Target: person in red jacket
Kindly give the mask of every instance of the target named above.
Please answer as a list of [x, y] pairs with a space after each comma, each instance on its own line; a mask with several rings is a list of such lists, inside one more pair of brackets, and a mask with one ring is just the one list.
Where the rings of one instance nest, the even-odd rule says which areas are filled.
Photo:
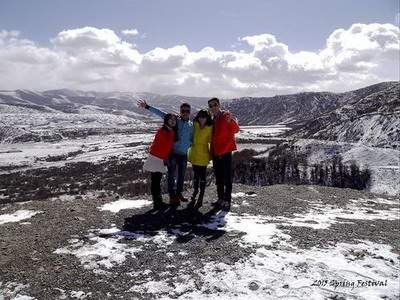
[[164, 117], [164, 123], [162, 127], [158, 129], [149, 150], [149, 155], [143, 166], [144, 170], [151, 172], [151, 192], [155, 211], [156, 210], [162, 209], [167, 206], [162, 200], [160, 183], [161, 185], [162, 174], [167, 172], [166, 163], [171, 152], [177, 136], [176, 131], [176, 116], [173, 114], [166, 114]]
[[229, 211], [231, 204], [232, 180], [232, 152], [238, 149], [235, 140], [235, 134], [239, 132], [239, 128], [237, 119], [232, 117], [232, 114], [228, 111], [221, 110], [219, 98], [213, 98], [208, 101], [209, 109], [213, 116], [213, 132], [211, 142], [211, 150], [213, 161], [213, 165], [217, 188], [218, 199], [213, 205], [225, 211]]

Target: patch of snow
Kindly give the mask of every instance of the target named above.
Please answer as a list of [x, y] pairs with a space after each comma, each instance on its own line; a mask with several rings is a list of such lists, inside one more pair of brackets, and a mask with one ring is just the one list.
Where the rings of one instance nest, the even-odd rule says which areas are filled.
[[245, 149], [250, 149], [254, 150], [258, 152], [263, 152], [268, 150], [274, 147], [276, 145], [257, 143], [238, 143], [237, 146], [237, 150], [240, 151], [241, 151]]
[[19, 210], [11, 214], [6, 214], [0, 215], [0, 225], [3, 224], [11, 222], [18, 222], [22, 220], [28, 219], [39, 213], [44, 213], [41, 211], [21, 210]]
[[135, 253], [141, 251], [141, 248], [133, 248], [132, 246], [118, 242], [123, 238], [121, 237], [116, 237], [104, 238], [96, 236], [90, 236], [89, 242], [77, 241], [73, 240], [69, 246], [55, 250], [54, 253], [59, 254], [68, 254], [76, 256], [80, 261], [83, 266], [87, 269], [96, 270], [104, 268], [109, 269], [124, 262], [127, 256], [135, 258]]
[[[180, 274], [172, 280], [168, 278], [137, 285], [131, 287], [130, 291], [146, 292], [155, 295], [160, 299], [261, 299], [327, 299], [339, 294], [347, 299], [380, 299], [384, 297], [388, 299], [397, 299], [399, 292], [399, 264], [396, 253], [391, 252], [391, 246], [364, 241], [357, 244], [340, 243], [334, 246], [322, 249], [321, 248], [280, 250], [261, 247], [253, 254], [233, 264], [209, 262], [205, 264], [203, 268], [186, 270], [188, 274]], [[195, 277], [197, 282], [192, 282]]]
[[288, 130], [290, 130], [290, 128], [284, 125], [278, 124], [274, 125], [258, 126], [240, 126], [240, 130], [244, 132], [252, 133], [258, 135], [270, 137], [276, 136], [283, 133]]
[[70, 294], [72, 298], [80, 299], [84, 299], [91, 296], [93, 294], [90, 292], [86, 293], [82, 291], [72, 291]]
[[19, 283], [12, 282], [4, 283], [0, 281], [0, 298], [1, 300], [5, 299], [22, 300], [32, 300], [36, 299], [36, 298], [26, 295], [23, 294], [23, 290], [26, 290], [29, 286], [30, 285], [17, 284]]
[[223, 230], [230, 232], [236, 231], [237, 232], [245, 233], [240, 244], [243, 247], [247, 247], [253, 245], [272, 245], [273, 243], [280, 242], [284, 243], [291, 238], [288, 234], [284, 234], [282, 230], [277, 229], [277, 225], [272, 223], [264, 216], [254, 216], [246, 214], [241, 216], [231, 213], [220, 212], [211, 218], [210, 222], [197, 225], [200, 227], [205, 227], [209, 229], [216, 230], [216, 229]]
[[360, 206], [362, 202], [364, 206], [366, 201], [371, 201], [366, 199], [356, 200], [352, 199], [350, 203], [344, 207], [338, 208], [328, 205], [312, 202], [311, 207], [312, 207], [306, 214], [293, 213], [294, 218], [279, 216], [270, 217], [266, 216], [265, 219], [275, 223], [280, 223], [283, 225], [306, 227], [317, 229], [328, 229], [332, 224], [339, 223], [352, 223], [351, 220], [398, 220], [400, 211], [399, 206], [399, 202], [389, 202], [393, 205], [398, 206], [385, 209], [375, 209], [370, 207]]
[[104, 210], [110, 211], [116, 213], [123, 209], [140, 208], [145, 207], [152, 204], [152, 202], [148, 200], [143, 199], [133, 200], [121, 199], [116, 201], [108, 203], [107, 203], [98, 208], [103, 211], [106, 211]]
[[255, 216], [247, 215], [239, 216], [234, 214], [228, 213], [225, 218], [226, 224], [222, 229], [229, 231], [233, 231], [244, 232], [243, 240], [240, 244], [245, 247], [248, 245], [271, 245], [276, 242], [284, 242], [290, 239], [290, 236], [283, 233], [283, 231], [277, 228], [276, 224], [269, 223], [263, 216]]
[[58, 290], [56, 291], [60, 292], [61, 295], [57, 298], [60, 299], [67, 299], [66, 291], [60, 288], [54, 288], [54, 290]]
[[253, 193], [251, 194], [242, 192], [238, 192], [236, 193], [232, 193], [231, 196], [232, 198], [247, 197], [255, 197], [258, 195], [254, 193], [253, 195]]

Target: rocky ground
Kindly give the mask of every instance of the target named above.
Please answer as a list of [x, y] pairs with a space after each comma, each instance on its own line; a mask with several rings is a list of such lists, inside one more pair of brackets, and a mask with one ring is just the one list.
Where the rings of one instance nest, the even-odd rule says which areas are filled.
[[205, 203], [198, 214], [184, 210], [186, 204], [176, 210], [170, 208], [161, 212], [151, 211], [150, 196], [122, 198], [116, 194], [90, 190], [82, 195], [63, 195], [45, 199], [0, 205], [0, 299], [218, 299], [398, 299], [400, 294], [399, 279], [400, 274], [399, 197], [381, 196], [361, 191], [315, 186], [300, 186], [280, 185], [257, 187], [234, 185], [232, 210], [228, 214], [213, 210], [209, 203], [215, 199], [215, 186], [208, 187]]

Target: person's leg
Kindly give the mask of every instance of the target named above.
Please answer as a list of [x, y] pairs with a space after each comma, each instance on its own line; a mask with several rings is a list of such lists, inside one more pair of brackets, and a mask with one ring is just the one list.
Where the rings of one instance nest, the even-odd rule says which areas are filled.
[[162, 174], [161, 172], [151, 172], [151, 191], [154, 208], [156, 208], [160, 206], [162, 202], [161, 189], [161, 185], [160, 187], [161, 182]]
[[232, 152], [231, 152], [224, 154], [222, 159], [223, 163], [223, 168], [224, 188], [224, 199], [226, 211], [230, 209], [231, 200], [232, 186]]
[[193, 167], [194, 178], [193, 179], [193, 193], [191, 199], [193, 201], [195, 200], [199, 190], [200, 178], [200, 167], [196, 165], [191, 166]]
[[184, 198], [182, 194], [183, 190], [185, 176], [187, 165], [187, 155], [177, 155], [178, 159], [177, 160], [178, 173], [177, 180], [177, 184], [176, 193], [180, 198], [181, 201], [186, 201], [188, 200]]
[[224, 189], [223, 172], [223, 168], [222, 161], [221, 157], [213, 157], [213, 166], [217, 189], [218, 201], [215, 203], [213, 204], [221, 204], [224, 198]]
[[207, 168], [206, 166], [202, 166], [200, 167], [199, 168], [200, 186], [200, 192], [198, 200], [196, 204], [197, 207], [201, 207], [203, 202], [204, 192], [205, 194], [206, 180], [206, 172]]
[[175, 185], [175, 178], [177, 163], [176, 159], [176, 155], [173, 153], [171, 153], [168, 158], [167, 169], [168, 167], [168, 180], [167, 178], [168, 184], [168, 191], [170, 198], [172, 198], [176, 196]]

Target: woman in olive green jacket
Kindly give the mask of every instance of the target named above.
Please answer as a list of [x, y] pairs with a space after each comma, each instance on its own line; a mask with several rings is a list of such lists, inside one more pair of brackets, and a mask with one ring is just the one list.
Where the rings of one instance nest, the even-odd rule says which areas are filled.
[[[212, 120], [209, 111], [204, 109], [199, 111], [194, 120], [193, 142], [191, 147], [188, 151], [188, 159], [192, 164], [194, 175], [194, 190], [188, 207], [197, 209], [202, 206], [203, 199], [206, 185], [206, 174], [207, 166], [211, 159], [210, 146], [212, 134]], [[200, 189], [200, 194], [196, 202], [196, 197]]]

